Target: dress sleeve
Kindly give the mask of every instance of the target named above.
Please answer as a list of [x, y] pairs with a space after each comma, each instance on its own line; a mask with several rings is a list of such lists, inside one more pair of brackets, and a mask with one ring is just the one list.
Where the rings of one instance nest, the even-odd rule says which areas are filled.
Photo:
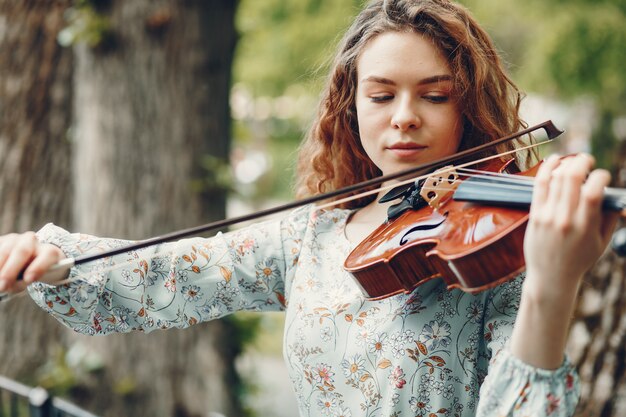
[[[304, 209], [299, 213], [293, 213], [284, 219], [261, 223], [233, 232], [217, 235], [211, 238], [193, 238], [142, 249], [79, 265], [71, 269], [67, 284], [55, 286], [35, 282], [27, 289], [36, 303], [64, 324], [78, 332], [88, 334], [103, 334], [136, 330], [148, 332], [156, 329], [181, 328], [220, 317], [235, 311], [274, 311], [285, 309], [287, 280], [296, 265], [303, 231], [308, 218]], [[126, 245], [131, 242], [70, 233], [50, 223], [37, 233], [40, 241], [57, 245], [70, 257], [92, 254]]]
[[491, 357], [488, 373], [480, 389], [480, 397], [477, 412], [477, 417], [508, 416], [539, 416], [562, 417], [573, 415], [580, 395], [579, 376], [567, 357], [557, 370], [548, 370], [530, 366], [510, 353], [508, 343], [513, 327], [515, 316], [519, 308], [521, 293], [522, 275], [516, 279], [497, 287], [487, 298], [485, 312], [485, 338]]

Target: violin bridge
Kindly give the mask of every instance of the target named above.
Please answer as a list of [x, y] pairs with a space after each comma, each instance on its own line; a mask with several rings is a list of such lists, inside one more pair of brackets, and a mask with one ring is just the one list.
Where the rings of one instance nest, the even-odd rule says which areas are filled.
[[436, 209], [440, 208], [445, 202], [449, 200], [460, 183], [458, 174], [453, 166], [446, 166], [434, 172], [428, 177], [426, 179], [420, 191], [420, 194], [424, 200], [428, 203], [431, 208]]

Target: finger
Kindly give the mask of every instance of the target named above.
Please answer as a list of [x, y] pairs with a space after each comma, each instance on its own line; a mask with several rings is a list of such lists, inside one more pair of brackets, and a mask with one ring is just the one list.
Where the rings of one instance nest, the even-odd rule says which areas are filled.
[[610, 174], [606, 170], [600, 169], [596, 169], [590, 173], [581, 191], [582, 196], [581, 209], [584, 215], [592, 215], [601, 212], [601, 205], [603, 200], [605, 187], [610, 183]]
[[11, 250], [15, 245], [15, 243], [19, 235], [14, 233], [6, 235], [0, 237], [0, 271], [9, 255]]
[[579, 209], [579, 204], [581, 197], [581, 190], [586, 179], [593, 166], [594, 162], [593, 158], [586, 154], [582, 153], [573, 157], [567, 158], [559, 167], [555, 175], [560, 178], [558, 200], [553, 201], [563, 225], [567, 225], [575, 220]]
[[607, 243], [616, 221], [618, 217], [611, 215], [614, 213], [602, 213], [602, 202], [604, 198], [604, 193], [605, 187], [609, 185], [611, 177], [608, 171], [600, 169], [591, 172], [586, 182], [582, 187], [581, 196], [580, 214], [583, 219], [588, 219], [594, 221], [594, 227], [600, 227], [599, 231], [602, 237]]
[[21, 235], [17, 240], [1, 270], [0, 271], [0, 292], [11, 288], [14, 284], [19, 274], [34, 257], [36, 245], [38, 244], [35, 234], [31, 232], [28, 232]]
[[559, 155], [551, 155], [541, 165], [534, 179], [533, 192], [531, 206], [531, 213], [534, 211], [541, 211], [541, 208], [547, 200], [550, 189], [550, 182], [554, 169], [560, 164]]
[[60, 250], [56, 247], [51, 245], [42, 245], [37, 255], [24, 271], [23, 279], [26, 284], [29, 284], [41, 278], [51, 267], [59, 262], [62, 258]]

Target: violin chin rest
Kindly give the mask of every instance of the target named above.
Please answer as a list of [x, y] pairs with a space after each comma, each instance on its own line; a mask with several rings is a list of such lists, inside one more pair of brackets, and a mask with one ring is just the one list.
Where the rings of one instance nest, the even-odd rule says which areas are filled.
[[626, 257], [626, 226], [616, 231], [613, 235], [611, 243], [611, 246], [614, 252], [621, 257]]

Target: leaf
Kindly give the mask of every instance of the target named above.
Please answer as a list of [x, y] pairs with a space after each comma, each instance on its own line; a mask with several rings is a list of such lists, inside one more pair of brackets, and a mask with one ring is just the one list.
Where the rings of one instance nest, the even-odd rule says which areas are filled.
[[195, 265], [193, 266], [192, 267], [193, 272], [198, 273], [200, 273], [201, 272], [199, 267]]
[[365, 373], [365, 374], [361, 376], [359, 380], [360, 382], [364, 382], [368, 379], [372, 377], [371, 376], [369, 373]]
[[139, 318], [140, 317], [144, 317], [145, 315], [145, 309], [143, 308], [141, 308], [138, 313]]
[[232, 275], [232, 271], [227, 268], [223, 266], [220, 266], [220, 271], [226, 282], [229, 282], [231, 279]]
[[187, 255], [184, 255], [182, 256], [183, 260], [184, 260], [189, 263], [193, 263], [192, 262], [191, 258]]
[[63, 315], [70, 317], [73, 316], [77, 314], [76, 310], [72, 307], [70, 307], [69, 311]]
[[357, 319], [356, 321], [357, 325], [362, 326], [364, 325], [364, 320], [360, 319]]
[[377, 367], [381, 369], [385, 369], [391, 366], [392, 365], [391, 361], [387, 359], [382, 359], [377, 365]]
[[433, 360], [438, 363], [437, 364], [438, 366], [442, 366], [445, 365], [445, 361], [442, 357], [434, 355], [429, 358]]
[[197, 323], [198, 321], [195, 317], [191, 317], [188, 321], [189, 325], [193, 325]]
[[194, 261], [198, 258], [197, 257], [195, 253], [192, 253], [191, 256]]
[[206, 259], [208, 260], [209, 258], [208, 254], [202, 250], [199, 250], [198, 253]]
[[345, 316], [345, 320], [348, 322], [352, 322], [353, 321], [353, 317], [352, 314], [346, 314]]
[[284, 294], [280, 293], [282, 292], [275, 291], [274, 293], [275, 293], [278, 299], [278, 300], [283, 307], [287, 306], [286, 305], [286, 300]]
[[427, 355], [428, 351], [426, 346], [423, 343], [419, 342], [416, 341], [416, 344], [419, 350], [423, 355]]

